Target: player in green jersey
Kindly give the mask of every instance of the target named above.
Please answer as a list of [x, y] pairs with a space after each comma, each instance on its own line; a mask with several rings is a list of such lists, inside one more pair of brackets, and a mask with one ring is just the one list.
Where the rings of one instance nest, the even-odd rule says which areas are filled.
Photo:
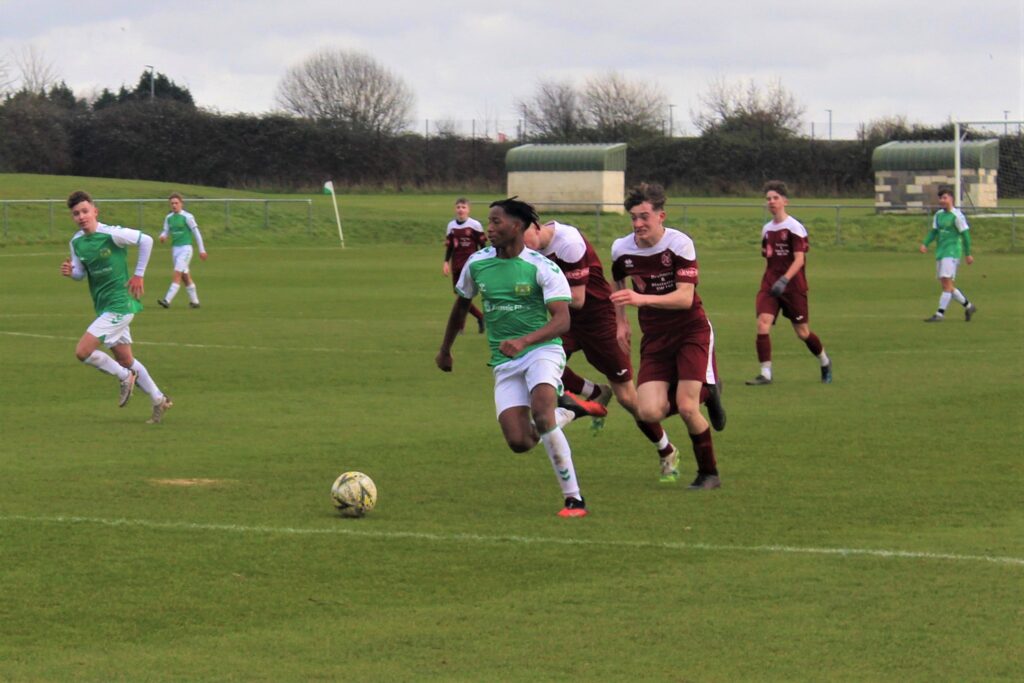
[[[451, 373], [453, 366], [451, 347], [463, 324], [473, 298], [477, 293], [481, 295], [495, 383], [495, 401], [498, 420], [509, 448], [515, 452], [526, 452], [541, 442], [547, 452], [565, 500], [564, 508], [557, 514], [563, 517], [583, 517], [587, 513], [574, 468], [571, 449], [561, 427], [576, 417], [591, 413], [580, 404], [578, 413], [558, 405], [565, 356], [559, 336], [569, 329], [570, 288], [566, 277], [555, 263], [524, 245], [524, 231], [538, 220], [536, 211], [527, 203], [511, 198], [490, 204], [487, 233], [491, 246], [476, 252], [469, 258], [456, 285], [457, 299], [452, 309], [441, 346], [434, 361], [441, 370]], [[606, 408], [588, 401], [590, 410], [606, 414]]]
[[172, 243], [172, 253], [173, 269], [172, 282], [164, 298], [157, 301], [163, 308], [169, 308], [183, 281], [192, 308], [200, 308], [200, 302], [197, 295], [196, 284], [190, 273], [189, 264], [193, 255], [193, 240], [198, 248], [200, 259], [205, 261], [208, 255], [204, 246], [202, 236], [194, 216], [183, 208], [184, 200], [180, 193], [172, 193], [169, 198], [171, 211], [165, 218], [162, 231], [159, 238], [163, 244], [170, 236]]
[[[144, 292], [143, 278], [153, 246], [152, 238], [137, 230], [101, 224], [98, 220], [98, 210], [88, 192], [76, 191], [69, 196], [67, 203], [73, 219], [80, 228], [70, 240], [70, 256], [61, 264], [61, 274], [76, 280], [87, 278], [97, 317], [78, 341], [75, 353], [79, 360], [117, 378], [120, 383], [119, 406], [126, 406], [136, 384], [150, 395], [152, 402], [152, 417], [146, 422], [159, 423], [173, 403], [159, 389], [144, 365], [133, 356], [130, 323], [142, 306], [139, 300]], [[129, 277], [126, 254], [128, 246], [138, 246], [139, 252], [133, 275]], [[109, 348], [113, 357], [99, 350], [101, 342]]]
[[973, 264], [969, 226], [963, 213], [954, 206], [953, 191], [947, 187], [941, 187], [938, 192], [939, 211], [934, 215], [932, 228], [919, 248], [921, 253], [928, 253], [928, 244], [937, 239], [936, 256], [936, 272], [942, 288], [937, 312], [923, 321], [928, 322], [942, 322], [947, 307], [952, 299], [963, 305], [965, 312], [965, 319], [968, 323], [977, 309], [954, 284], [958, 265], [962, 256], [968, 265]]

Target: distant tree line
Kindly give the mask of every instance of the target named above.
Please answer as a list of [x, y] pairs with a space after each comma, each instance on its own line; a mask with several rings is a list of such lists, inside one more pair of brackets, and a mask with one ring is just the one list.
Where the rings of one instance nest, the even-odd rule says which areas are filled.
[[[428, 137], [395, 128], [393, 118], [375, 119], [351, 115], [353, 104], [337, 117], [328, 113], [223, 114], [197, 108], [189, 91], [162, 75], [144, 71], [135, 87], [102, 92], [90, 103], [76, 97], [62, 81], [34, 92], [23, 88], [0, 101], [0, 171], [147, 179], [225, 187], [277, 190], [315, 190], [328, 178], [340, 188], [504, 192], [504, 158], [508, 149], [518, 143], [467, 138], [445, 133]], [[719, 195], [756, 193], [767, 178], [784, 178], [803, 195], [872, 195], [871, 153], [877, 145], [895, 139], [951, 140], [953, 126], [929, 127], [908, 124], [904, 119], [887, 119], [863, 126], [857, 141], [813, 141], [797, 134], [801, 108], [778, 85], [763, 91], [755, 87], [712, 86], [694, 118], [701, 134], [687, 138], [667, 137], [644, 102], [664, 107], [663, 96], [656, 90], [629, 85], [620, 75], [590, 81], [578, 92], [568, 84], [541, 83], [534, 98], [520, 104], [531, 113], [530, 142], [628, 142], [627, 182], [660, 181], [674, 194]], [[1023, 159], [1020, 138], [1003, 138], [1003, 158]], [[406, 93], [399, 87], [389, 95], [408, 108]], [[321, 63], [314, 62], [322, 80], [330, 81]], [[283, 82], [280, 97], [301, 92], [299, 87], [287, 91]], [[623, 116], [632, 110], [641, 116], [629, 122]], [[300, 74], [290, 71], [291, 84]]]

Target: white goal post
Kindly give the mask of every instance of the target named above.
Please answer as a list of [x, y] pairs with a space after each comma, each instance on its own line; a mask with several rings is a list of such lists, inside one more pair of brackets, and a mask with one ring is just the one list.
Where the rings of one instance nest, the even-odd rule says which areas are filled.
[[[963, 188], [962, 155], [962, 146], [965, 141], [991, 139], [1001, 141], [1006, 138], [1016, 138], [1024, 141], [1024, 121], [1003, 119], [987, 121], [953, 121], [954, 155], [954, 190], [957, 206], [962, 206], [965, 199]], [[1024, 160], [1004, 160], [1001, 156], [995, 182], [999, 184], [1005, 168], [1006, 176], [1005, 181], [1007, 188], [1012, 184], [1015, 188], [1024, 183], [1024, 178], [1011, 178], [1009, 174], [1017, 175], [1024, 166]], [[1024, 149], [1021, 143], [1014, 145], [1014, 149]]]

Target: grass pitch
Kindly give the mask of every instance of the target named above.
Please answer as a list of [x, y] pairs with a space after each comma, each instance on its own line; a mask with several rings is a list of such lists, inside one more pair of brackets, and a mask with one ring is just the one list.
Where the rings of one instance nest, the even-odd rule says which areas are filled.
[[[729, 423], [715, 438], [724, 488], [696, 495], [658, 482], [655, 452], [619, 407], [596, 437], [583, 422], [566, 429], [592, 515], [582, 520], [559, 520], [560, 494], [542, 449], [518, 456], [506, 450], [494, 417], [485, 340], [470, 330], [455, 342], [455, 374], [443, 374], [432, 365], [452, 298], [438, 246], [210, 246], [210, 261], [194, 264], [204, 308], [190, 311], [182, 294], [169, 311], [156, 306], [170, 275], [169, 249], [158, 246], [147, 276], [146, 308], [132, 325], [136, 353], [175, 402], [163, 425], [147, 426], [148, 400], [141, 392], [118, 410], [114, 380], [74, 360], [74, 344], [92, 317], [86, 286], [58, 276], [62, 245], [11, 246], [0, 251], [0, 563], [0, 679], [11, 680], [657, 680], [1017, 680], [1024, 667], [1024, 465], [1021, 263], [1019, 255], [988, 253], [980, 239], [977, 263], [961, 270], [960, 285], [980, 308], [970, 325], [956, 306], [939, 326], [922, 324], [939, 297], [931, 255], [811, 250], [811, 322], [835, 362], [835, 384], [820, 385], [815, 361], [784, 323], [773, 331], [776, 382], [767, 388], [742, 386], [755, 372], [753, 297], [763, 266], [756, 249], [700, 249], [701, 293], [715, 327]], [[365, 520], [340, 519], [329, 504], [329, 484], [348, 468], [370, 473], [381, 491], [378, 506]], [[665, 425], [692, 464], [682, 423], [675, 417]]]

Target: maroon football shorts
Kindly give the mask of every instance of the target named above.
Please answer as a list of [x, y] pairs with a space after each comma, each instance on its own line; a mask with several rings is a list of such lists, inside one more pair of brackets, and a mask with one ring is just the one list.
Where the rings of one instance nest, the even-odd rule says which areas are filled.
[[714, 348], [714, 334], [709, 321], [701, 320], [682, 329], [678, 335], [659, 335], [653, 338], [645, 336], [641, 343], [641, 357], [638, 384], [653, 381], [663, 381], [672, 384], [681, 380], [690, 380], [708, 384], [717, 384], [717, 367]]
[[780, 297], [773, 297], [768, 291], [760, 290], [756, 298], [756, 315], [768, 314], [777, 319], [780, 312], [794, 324], [809, 323], [808, 297], [806, 292], [792, 292], [784, 291]]
[[616, 340], [616, 328], [614, 314], [610, 317], [595, 321], [591, 321], [585, 326], [574, 325], [568, 332], [561, 336], [563, 347], [568, 358], [575, 351], [582, 350], [588, 362], [597, 370], [602, 373], [613, 383], [633, 380], [632, 364], [629, 355], [623, 352]]

